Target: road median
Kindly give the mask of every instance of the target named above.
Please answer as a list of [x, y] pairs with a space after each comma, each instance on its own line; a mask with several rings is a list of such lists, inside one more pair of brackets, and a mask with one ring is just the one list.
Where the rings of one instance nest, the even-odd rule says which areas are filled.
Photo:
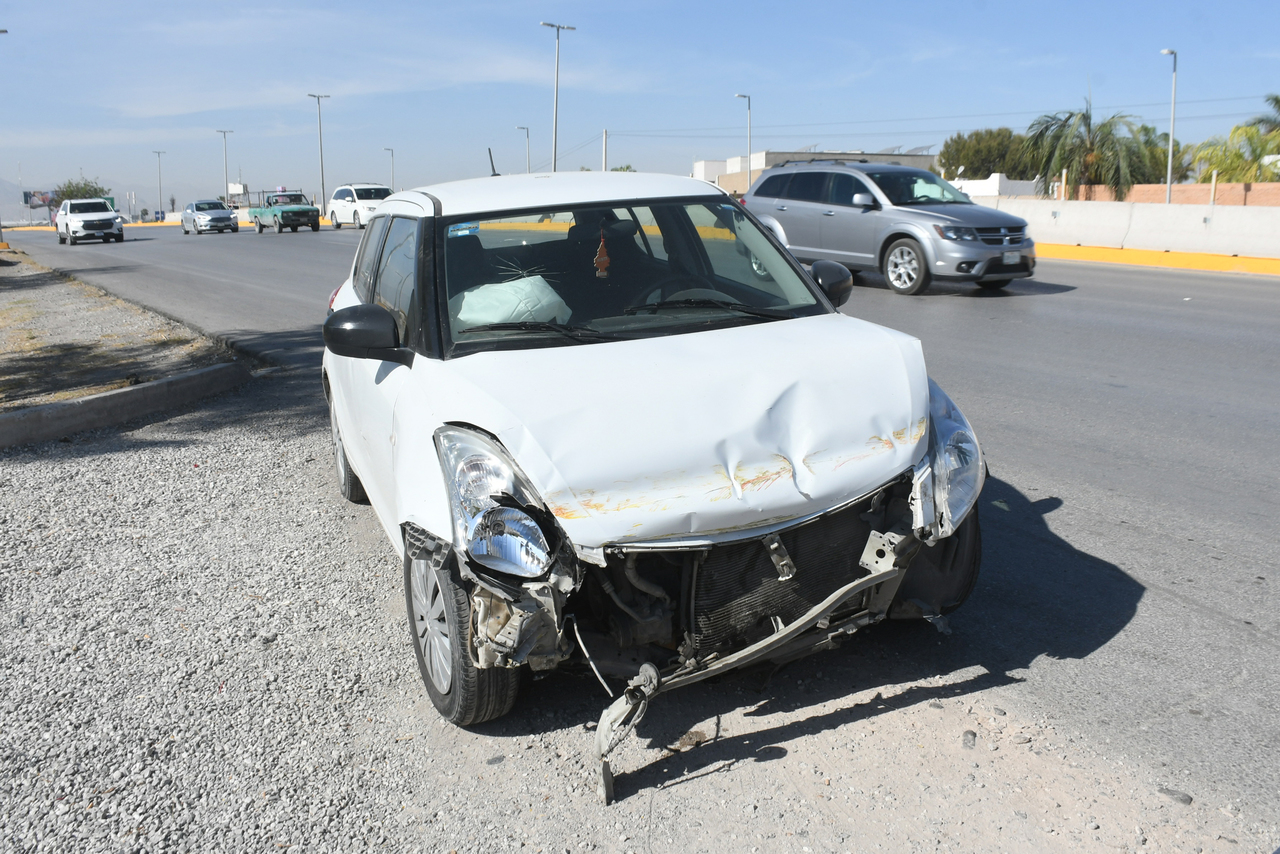
[[1280, 259], [1196, 253], [1054, 244], [1036, 242], [1037, 259], [1085, 261], [1162, 268], [1218, 272], [1230, 272], [1280, 276]]

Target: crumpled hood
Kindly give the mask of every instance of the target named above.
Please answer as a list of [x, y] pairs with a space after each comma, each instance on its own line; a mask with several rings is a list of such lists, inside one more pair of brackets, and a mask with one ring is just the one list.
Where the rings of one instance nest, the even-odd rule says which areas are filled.
[[727, 539], [740, 529], [754, 528], [817, 512], [869, 492], [918, 460], [925, 449], [929, 395], [921, 343], [908, 335], [842, 315], [826, 315], [647, 340], [476, 354], [447, 362], [452, 388], [435, 388], [449, 402], [444, 420], [468, 422], [496, 434], [523, 469], [576, 545], [593, 548], [610, 543], [679, 539]]

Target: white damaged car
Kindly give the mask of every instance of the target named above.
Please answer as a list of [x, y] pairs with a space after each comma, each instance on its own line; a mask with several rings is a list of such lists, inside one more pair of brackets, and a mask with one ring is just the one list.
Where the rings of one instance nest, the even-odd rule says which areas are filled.
[[329, 402], [338, 482], [348, 500], [368, 500], [404, 564], [406, 604], [420, 674], [438, 712], [460, 726], [491, 720], [513, 709], [524, 670], [540, 675], [564, 666], [591, 667], [599, 678], [628, 681], [595, 733], [603, 796], [611, 797], [607, 758], [657, 694], [754, 662], [790, 659], [825, 648], [884, 618], [925, 618], [939, 623], [968, 596], [978, 573], [981, 548], [976, 506], [986, 468], [975, 433], [953, 402], [929, 379], [918, 339], [838, 312], [853, 283], [845, 267], [820, 260], [808, 274], [733, 198], [699, 180], [656, 175], [564, 173], [483, 178], [400, 192], [383, 202], [368, 225], [348, 280], [334, 293], [324, 331], [323, 386]]

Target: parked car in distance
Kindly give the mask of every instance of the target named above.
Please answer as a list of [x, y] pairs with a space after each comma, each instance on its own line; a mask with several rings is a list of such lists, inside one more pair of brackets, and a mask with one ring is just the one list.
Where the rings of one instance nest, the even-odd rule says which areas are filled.
[[750, 663], [786, 660], [837, 645], [842, 638], [886, 618], [939, 620], [966, 600], [978, 573], [981, 551], [977, 501], [986, 473], [976, 434], [955, 405], [929, 378], [918, 339], [838, 312], [853, 286], [849, 269], [825, 260], [806, 270], [728, 194], [692, 178], [631, 173], [492, 176], [397, 193], [382, 202], [364, 234], [347, 280], [333, 294], [323, 332], [322, 385], [330, 410], [337, 485], [348, 501], [368, 500], [403, 564], [407, 614], [418, 671], [439, 714], [464, 727], [502, 716], [515, 705], [522, 676], [576, 665], [631, 682], [596, 730], [602, 763], [642, 700]]
[[333, 228], [338, 229], [344, 224], [350, 224], [362, 229], [366, 226], [380, 202], [391, 195], [392, 190], [384, 185], [368, 183], [350, 183], [336, 188], [329, 202], [328, 215]]
[[64, 200], [57, 211], [55, 222], [58, 243], [76, 245], [80, 240], [99, 239], [105, 243], [110, 241], [123, 242], [123, 219], [105, 198]]
[[194, 233], [198, 235], [203, 231], [216, 231], [220, 233], [225, 231], [238, 232], [238, 217], [221, 200], [200, 200], [186, 205], [182, 213], [181, 226], [184, 234]]
[[293, 232], [297, 232], [300, 226], [308, 226], [314, 231], [319, 231], [320, 209], [311, 204], [303, 192], [293, 191], [279, 191], [266, 194], [263, 204], [249, 208], [249, 218], [260, 235], [266, 227], [273, 227], [278, 234], [288, 227]]
[[1004, 288], [1012, 279], [1031, 277], [1035, 266], [1035, 248], [1023, 219], [990, 207], [977, 205], [941, 178], [925, 170], [893, 164], [840, 161], [786, 163], [765, 171], [751, 187], [741, 202], [776, 234], [799, 260], [833, 260], [855, 271], [880, 271], [896, 294], [919, 294], [935, 279], [973, 282], [986, 289]]

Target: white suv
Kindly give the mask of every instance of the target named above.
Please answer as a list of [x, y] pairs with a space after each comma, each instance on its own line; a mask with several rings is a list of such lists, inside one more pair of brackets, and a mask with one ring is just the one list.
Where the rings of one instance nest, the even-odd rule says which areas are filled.
[[373, 213], [381, 201], [391, 195], [392, 189], [384, 185], [365, 183], [353, 183], [339, 186], [334, 192], [329, 202], [328, 213], [333, 228], [338, 229], [344, 224], [350, 224], [363, 229], [372, 217]]
[[109, 243], [112, 239], [123, 243], [123, 218], [117, 213], [106, 199], [95, 199], [84, 199], [64, 200], [59, 208], [56, 220], [57, 237], [60, 244], [70, 243], [72, 246], [85, 239], [98, 239]]

